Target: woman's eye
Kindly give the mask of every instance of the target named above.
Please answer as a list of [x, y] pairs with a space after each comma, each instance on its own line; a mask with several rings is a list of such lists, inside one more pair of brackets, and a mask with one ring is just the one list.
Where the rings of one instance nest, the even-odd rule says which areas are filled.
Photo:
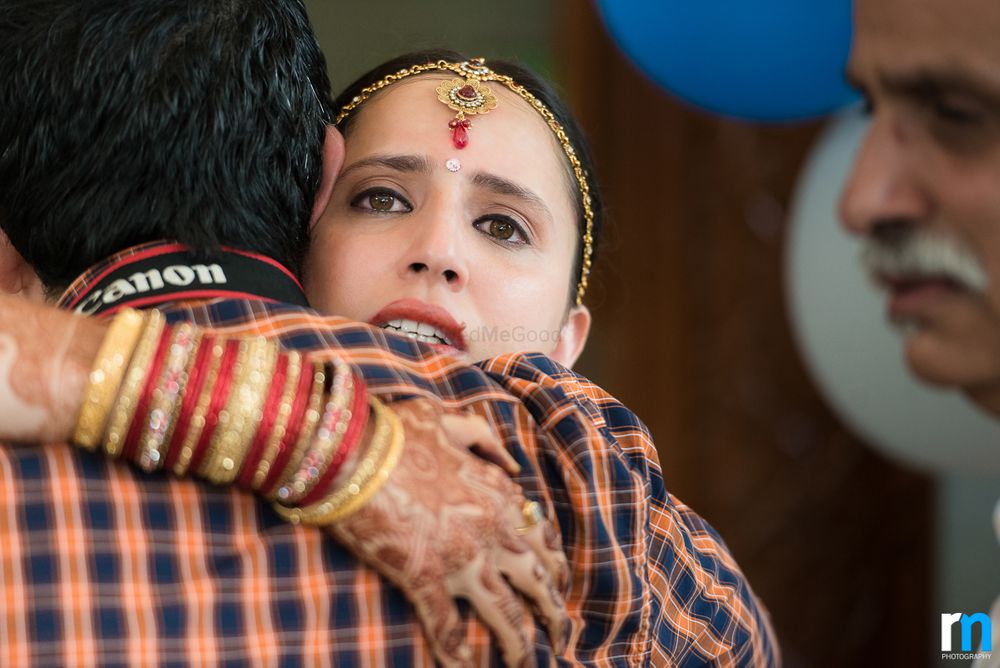
[[369, 196], [368, 201], [372, 209], [379, 211], [391, 211], [395, 202], [395, 197], [385, 193], [378, 193]]
[[512, 224], [506, 221], [494, 220], [490, 222], [490, 234], [498, 239], [507, 240], [514, 235], [515, 230]]
[[351, 206], [361, 209], [381, 213], [410, 212], [412, 208], [409, 203], [400, 195], [390, 190], [382, 189], [371, 189], [357, 195], [351, 202]]
[[474, 224], [477, 228], [498, 242], [508, 245], [526, 245], [528, 242], [527, 237], [521, 225], [506, 216], [495, 216], [491, 217], [484, 217], [476, 221]]

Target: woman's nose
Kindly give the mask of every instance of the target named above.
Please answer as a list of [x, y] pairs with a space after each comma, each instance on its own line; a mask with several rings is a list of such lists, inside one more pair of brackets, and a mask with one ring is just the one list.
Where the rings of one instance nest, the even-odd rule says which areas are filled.
[[460, 220], [452, 220], [444, 212], [426, 211], [427, 215], [420, 221], [412, 221], [411, 229], [413, 238], [404, 256], [401, 269], [404, 278], [413, 278], [420, 277], [428, 280], [442, 282], [452, 290], [458, 290], [464, 287], [468, 279], [468, 264], [463, 252], [462, 225]]

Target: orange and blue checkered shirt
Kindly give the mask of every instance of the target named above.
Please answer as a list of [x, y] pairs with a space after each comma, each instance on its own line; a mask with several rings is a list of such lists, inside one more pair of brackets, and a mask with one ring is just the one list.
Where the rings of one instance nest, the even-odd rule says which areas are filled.
[[[281, 522], [267, 503], [244, 492], [142, 471], [63, 445], [0, 449], [0, 666], [54, 665], [217, 666], [433, 666], [433, 659], [413, 611], [402, 594], [319, 530]], [[285, 346], [348, 359], [375, 393], [391, 401], [419, 395], [485, 416], [524, 468], [518, 480], [527, 494], [554, 510], [573, 574], [567, 605], [573, 626], [568, 651], [553, 658], [544, 631], [536, 627], [534, 641], [539, 665], [769, 666], [778, 664], [778, 650], [768, 618], [719, 535], [701, 518], [667, 492], [650, 434], [633, 413], [592, 383], [538, 354], [512, 354], [467, 366], [411, 340], [340, 318], [321, 316], [301, 307], [246, 299], [216, 299], [208, 302], [159, 305], [171, 321], [186, 319], [231, 335], [262, 334], [279, 339]], [[485, 627], [462, 605], [477, 665], [500, 665], [500, 659]]]

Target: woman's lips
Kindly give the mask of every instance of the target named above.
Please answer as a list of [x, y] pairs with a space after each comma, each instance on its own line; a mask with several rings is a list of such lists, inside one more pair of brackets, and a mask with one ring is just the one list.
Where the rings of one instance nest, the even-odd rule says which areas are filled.
[[[385, 306], [369, 320], [370, 324], [416, 338], [420, 336], [437, 350], [458, 351], [464, 352], [468, 349], [463, 334], [464, 326], [459, 324], [445, 308], [413, 298], [408, 298], [395, 301]], [[447, 343], [435, 343], [428, 340], [441, 338], [442, 334]]]

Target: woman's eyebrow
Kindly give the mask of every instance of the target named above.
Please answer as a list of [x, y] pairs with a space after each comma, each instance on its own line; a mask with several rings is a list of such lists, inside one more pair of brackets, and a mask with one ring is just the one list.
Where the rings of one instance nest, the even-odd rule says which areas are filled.
[[517, 197], [537, 207], [551, 218], [551, 213], [544, 200], [532, 191], [523, 186], [503, 177], [493, 174], [478, 171], [472, 178], [472, 184], [486, 189], [496, 194]]
[[379, 167], [401, 172], [429, 172], [429, 162], [426, 157], [418, 155], [407, 155], [377, 154], [352, 163], [341, 171], [339, 178], [343, 178], [352, 172], [367, 167]]

